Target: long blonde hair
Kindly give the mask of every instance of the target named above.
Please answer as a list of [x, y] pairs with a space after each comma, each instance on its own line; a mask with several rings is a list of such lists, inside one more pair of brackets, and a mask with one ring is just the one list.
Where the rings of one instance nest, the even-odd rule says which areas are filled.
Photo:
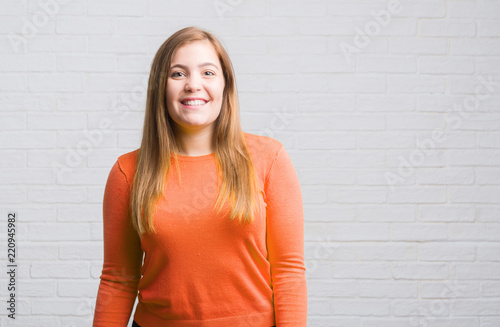
[[218, 214], [229, 196], [231, 210], [229, 220], [239, 217], [240, 222], [252, 222], [258, 206], [256, 197], [259, 190], [254, 167], [241, 127], [237, 91], [233, 68], [228, 55], [221, 43], [210, 33], [196, 27], [187, 27], [173, 33], [161, 46], [153, 59], [149, 80], [142, 140], [137, 156], [135, 172], [131, 190], [130, 213], [133, 225], [139, 234], [155, 232], [153, 218], [157, 203], [163, 195], [164, 182], [170, 170], [172, 153], [181, 181], [179, 165], [177, 158], [178, 146], [173, 129], [173, 121], [166, 109], [166, 91], [167, 81], [174, 51], [185, 43], [202, 40], [209, 40], [219, 57], [225, 82], [221, 111], [214, 123], [213, 144], [218, 177], [222, 171], [222, 188], [218, 185], [218, 196], [214, 209], [219, 205]]

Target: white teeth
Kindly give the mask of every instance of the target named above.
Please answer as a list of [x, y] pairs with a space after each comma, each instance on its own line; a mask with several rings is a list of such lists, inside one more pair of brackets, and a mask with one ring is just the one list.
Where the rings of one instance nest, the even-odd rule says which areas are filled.
[[188, 101], [183, 101], [183, 104], [187, 105], [192, 106], [202, 105], [206, 103], [206, 101], [200, 100], [190, 100]]

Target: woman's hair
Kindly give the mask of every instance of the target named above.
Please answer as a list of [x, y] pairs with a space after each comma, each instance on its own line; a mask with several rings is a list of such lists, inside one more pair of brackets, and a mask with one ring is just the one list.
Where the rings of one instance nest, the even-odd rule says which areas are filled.
[[[170, 170], [172, 153], [179, 175], [179, 182], [181, 182], [179, 164], [177, 159], [178, 145], [173, 129], [174, 123], [167, 110], [166, 103], [166, 88], [174, 51], [188, 42], [209, 40], [218, 55], [222, 68], [225, 83], [221, 111], [213, 126], [214, 130], [212, 142], [217, 169], [217, 186], [218, 196], [214, 209], [219, 205], [218, 214], [229, 196], [230, 204], [230, 221], [239, 216], [240, 222], [252, 222], [255, 212], [258, 208], [256, 196], [259, 190], [252, 160], [245, 141], [240, 121], [236, 83], [232, 64], [227, 53], [222, 45], [212, 34], [197, 27], [187, 27], [176, 32], [163, 43], [154, 57], [149, 78], [142, 142], [137, 156], [135, 174], [132, 184], [130, 204], [130, 212], [133, 225], [139, 234], [152, 232], [156, 232], [153, 223], [153, 216], [156, 210], [155, 206], [163, 195], [164, 181]], [[219, 175], [222, 170], [222, 185], [219, 185]]]

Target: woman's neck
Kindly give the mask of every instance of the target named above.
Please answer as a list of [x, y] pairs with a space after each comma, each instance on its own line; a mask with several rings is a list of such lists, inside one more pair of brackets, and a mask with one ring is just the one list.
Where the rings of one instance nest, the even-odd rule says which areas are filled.
[[213, 133], [210, 127], [202, 130], [186, 132], [187, 131], [178, 131], [176, 135], [179, 150], [179, 154], [187, 156], [200, 156], [210, 154], [214, 152], [212, 144], [212, 137]]

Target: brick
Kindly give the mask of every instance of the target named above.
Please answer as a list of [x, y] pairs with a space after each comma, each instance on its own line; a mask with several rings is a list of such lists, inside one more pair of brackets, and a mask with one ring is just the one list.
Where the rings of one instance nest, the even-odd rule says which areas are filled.
[[57, 62], [56, 66], [58, 71], [70, 72], [74, 71], [95, 72], [112, 72], [116, 71], [117, 63], [117, 57], [110, 55], [101, 55], [103, 56], [95, 55], [90, 56], [74, 55], [57, 55]]
[[26, 127], [26, 115], [21, 113], [15, 114], [16, 113], [8, 114], [10, 113], [6, 113], [2, 114], [2, 120], [0, 123], [0, 127], [2, 131], [7, 130], [14, 130], [25, 129]]
[[446, 189], [444, 186], [421, 186], [417, 187], [413, 186], [399, 186], [392, 191], [388, 192], [387, 197], [389, 203], [442, 203], [446, 202], [447, 198]]
[[357, 283], [359, 283], [360, 293], [360, 297], [365, 298], [413, 298], [417, 296], [418, 292], [418, 286], [416, 282], [396, 281], [384, 281], [378, 280], [374, 281], [368, 280], [361, 280]]
[[284, 55], [252, 55], [252, 56], [240, 54], [238, 55], [233, 55], [232, 60], [236, 73], [254, 73], [279, 74], [294, 73], [296, 59], [292, 57]]
[[8, 132], [3, 132], [3, 136], [0, 140], [0, 148], [5, 149], [47, 149], [54, 148], [55, 144], [55, 133], [52, 131], [10, 131]]
[[338, 315], [367, 316], [388, 316], [390, 312], [390, 302], [382, 300], [367, 300], [361, 299], [359, 300], [332, 300], [332, 306], [333, 310], [332, 311], [333, 315]]
[[417, 178], [419, 185], [469, 185], [474, 183], [474, 170], [470, 168], [419, 168], [416, 173], [417, 173]]
[[375, 222], [379, 221], [411, 222], [415, 221], [417, 211], [416, 206], [412, 205], [394, 205], [390, 206], [384, 205], [359, 205], [357, 208], [357, 215], [359, 221], [364, 221]]
[[148, 47], [147, 39], [143, 37], [139, 36], [100, 36], [96, 35], [89, 37], [89, 49], [91, 53], [95, 52], [102, 53], [117, 53], [138, 54], [144, 54], [144, 49], [147, 49]]
[[130, 99], [142, 99], [141, 93], [145, 93], [147, 89], [147, 80], [144, 75], [136, 74], [116, 74], [112, 73], [106, 74], [96, 74], [92, 73], [87, 75], [87, 86], [89, 91], [100, 92], [126, 92], [131, 94], [134, 93], [134, 97], [130, 96]]
[[429, 149], [471, 149], [476, 148], [476, 139], [475, 132], [471, 131], [461, 131], [457, 132], [449, 131], [445, 131], [445, 129], [436, 129], [432, 131], [419, 131], [417, 135], [417, 142], [422, 148]]
[[476, 280], [491, 279], [500, 279], [500, 263], [479, 263], [458, 263], [454, 265], [453, 269], [454, 275], [456, 279]]
[[482, 148], [500, 148], [500, 133], [496, 132], [482, 132], [478, 131], [477, 133], [476, 131], [478, 146]]
[[327, 297], [331, 298], [340, 297], [356, 297], [359, 293], [359, 288], [356, 281], [345, 281], [323, 280], [312, 280], [310, 284], [308, 282], [308, 293], [309, 291], [313, 294], [318, 297]]
[[305, 221], [332, 222], [338, 222], [355, 221], [355, 208], [351, 206], [337, 206], [339, 205], [324, 207], [313, 206], [309, 205], [304, 207], [304, 213]]
[[419, 245], [419, 259], [423, 261], [471, 261], [475, 260], [476, 256], [476, 244], [466, 243], [463, 244], [459, 243], [431, 242], [433, 243], [425, 243]]
[[465, 38], [463, 39], [450, 39], [450, 55], [456, 56], [469, 55], [479, 55], [483, 56], [488, 55], [500, 55], [500, 40], [492, 38], [493, 39], [483, 39]]
[[98, 280], [59, 280], [57, 284], [57, 292], [58, 296], [63, 297], [95, 298], [100, 284]]
[[28, 200], [37, 203], [82, 203], [86, 197], [86, 193], [84, 188], [75, 188], [63, 187], [57, 186], [59, 187], [32, 187], [28, 191]]
[[151, 57], [142, 55], [122, 55], [117, 57], [118, 64], [117, 65], [117, 72], [134, 73], [146, 73], [151, 63]]
[[500, 11], [500, 4], [495, 2], [477, 3], [473, 1], [463, 1], [459, 2], [450, 3], [448, 7], [449, 18], [469, 18], [467, 17], [476, 18], [497, 18], [499, 17], [495, 14]]
[[362, 77], [353, 77], [346, 79], [344, 76], [340, 77], [336, 75], [328, 75], [328, 91], [335, 93], [385, 93], [387, 88], [386, 80], [379, 77], [364, 76]]
[[[322, 37], [311, 37], [311, 36], [304, 38], [300, 37], [300, 36], [288, 37], [283, 36], [278, 39], [273, 39], [272, 41], [268, 41], [267, 48], [267, 52], [270, 54], [276, 54], [280, 55], [282, 54], [305, 55], [317, 55], [326, 54], [328, 50], [328, 44], [326, 39]], [[311, 71], [319, 71], [314, 69]]]
[[391, 306], [392, 311], [395, 316], [408, 316], [417, 315], [427, 317], [445, 317], [449, 315], [449, 307], [447, 302], [440, 300], [421, 300], [405, 299], [403, 300], [398, 300], [393, 302]]
[[409, 262], [407, 263], [394, 263], [392, 266], [392, 274], [393, 278], [398, 279], [413, 279], [417, 280], [434, 279], [447, 279], [449, 276], [449, 270], [447, 264], [433, 263], [415, 263]]
[[475, 211], [473, 206], [467, 205], [419, 205], [419, 220], [423, 222], [471, 222], [475, 220]]
[[325, 16], [327, 9], [327, 3], [323, 1], [312, 0], [306, 3], [298, 2], [293, 2], [282, 0], [276, 0], [269, 4], [269, 11], [272, 16], [283, 16], [302, 17], [319, 16], [317, 17]]
[[463, 150], [452, 150], [448, 151], [448, 159], [451, 166], [497, 166], [500, 161], [500, 150], [492, 149], [465, 149]]
[[[417, 96], [418, 106], [417, 110], [423, 112], [437, 112], [446, 113], [453, 110], [454, 106], [462, 102], [465, 97], [457, 95], [430, 94], [420, 94]], [[448, 133], [451, 131], [445, 131]]]
[[83, 52], [87, 52], [88, 46], [87, 36], [83, 35], [56, 35], [58, 36], [51, 35], [43, 36], [45, 35], [40, 35], [35, 38], [31, 39], [28, 45], [28, 51], [37, 53], [38, 52], [48, 52], [52, 53], [57, 52], [72, 53], [76, 53], [80, 54]]
[[409, 58], [406, 56], [370, 56], [359, 56], [357, 59], [356, 71], [367, 73], [412, 73], [416, 72], [417, 68], [417, 62], [415, 58]]
[[277, 18], [273, 17], [273, 18], [268, 17], [264, 18], [254, 17], [249, 18], [242, 18], [238, 20], [238, 34], [242, 36], [291, 36], [296, 34], [299, 29], [297, 25], [301, 26], [301, 19], [297, 24], [297, 19], [287, 18], [289, 17]]
[[356, 135], [352, 135], [348, 133], [332, 132], [317, 133], [311, 132], [304, 132], [299, 135], [298, 140], [298, 144], [299, 148], [306, 149], [343, 149], [354, 148], [356, 143]]
[[0, 167], [5, 168], [13, 168], [26, 167], [26, 154], [24, 151], [20, 150], [3, 150], [3, 156], [0, 157]]
[[328, 152], [328, 166], [338, 168], [368, 168], [383, 167], [385, 164], [385, 155], [381, 151], [371, 150], [332, 150]]
[[32, 301], [31, 310], [33, 314], [48, 314], [57, 316], [72, 315], [80, 316], [89, 315], [93, 313], [92, 308], [91, 301], [86, 299], [38, 299]]
[[477, 22], [478, 27], [477, 28], [477, 35], [480, 37], [499, 37], [500, 35], [498, 28], [498, 17], [494, 17], [497, 19], [482, 19], [478, 21]]
[[500, 194], [500, 186], [450, 186], [449, 189], [449, 198], [451, 203], [491, 203], [496, 204], [500, 203], [500, 199], [497, 194]]
[[101, 242], [77, 242], [65, 243], [59, 242], [59, 258], [63, 260], [103, 260], [103, 251]]
[[417, 76], [388, 76], [387, 81], [387, 92], [390, 93], [444, 93], [446, 88], [446, 82], [443, 76], [433, 76], [425, 75], [421, 76], [415, 75]]
[[498, 235], [500, 235], [500, 224], [496, 223], [458, 223], [449, 225], [449, 240], [472, 241], [498, 241]]
[[73, 16], [67, 17], [57, 17], [56, 22], [56, 33], [65, 35], [65, 34], [88, 35], [107, 35], [115, 33], [115, 24], [113, 20], [108, 18], [81, 16], [83, 17]]
[[145, 15], [147, 10], [147, 6], [146, 3], [138, 2], [129, 0], [120, 2], [120, 6], [117, 6], [115, 1], [105, 0], [106, 1], [89, 0], [88, 3], [88, 14], [94, 16], [130, 16], [134, 17], [135, 16], [141, 17]]
[[459, 298], [475, 298], [479, 296], [479, 283], [476, 281], [448, 281], [444, 282], [438, 281], [440, 282], [422, 282], [420, 290], [421, 290], [421, 297], [427, 299], [451, 299], [453, 300]]
[[304, 184], [313, 184], [322, 183], [334, 185], [352, 185], [355, 181], [355, 172], [352, 170], [323, 170], [319, 169], [311, 170], [302, 169], [300, 171], [301, 179], [304, 180]]
[[65, 72], [61, 73], [50, 73], [52, 74], [34, 73], [30, 74], [29, 79], [28, 87], [30, 91], [35, 92], [75, 92], [83, 90], [83, 75], [76, 73], [68, 73]]
[[55, 56], [51, 54], [25, 54], [5, 55], [5, 53], [2, 57], [2, 61], [0, 64], [0, 71], [5, 72], [50, 72], [55, 70]]
[[[57, 9], [52, 9], [55, 11], [54, 15], [67, 15], [80, 16], [86, 14], [86, 1], [81, 0], [77, 0], [65, 1], [63, 0], [59, 1], [56, 2], [60, 5], [58, 6], [52, 5]], [[47, 7], [51, 8], [51, 2], [49, 1], [40, 2], [36, 1], [28, 1], [28, 8], [29, 12], [34, 13], [34, 12], [43, 11], [47, 12]], [[41, 4], [46, 4], [46, 7], [41, 7]]]
[[500, 318], [490, 317], [480, 317], [480, 319], [481, 327], [494, 327], [500, 324]]
[[500, 307], [500, 301], [498, 300], [469, 299], [471, 300], [458, 300], [450, 304], [450, 311], [452, 315], [459, 316], [472, 316], [470, 315], [479, 316], [489, 316], [498, 314]]
[[31, 298], [31, 299], [39, 297], [52, 297], [56, 296], [57, 282], [53, 280], [22, 280], [22, 287], [19, 288], [18, 294], [20, 298]]
[[415, 114], [411, 113], [392, 113], [386, 117], [387, 123], [387, 128], [394, 131], [397, 130], [419, 130], [417, 131], [426, 130], [444, 130], [446, 126], [443, 114], [431, 114], [419, 113]]
[[[87, 204], [79, 205], [72, 204], [68, 205], [58, 205], [57, 218], [58, 221], [77, 222], [102, 222], [102, 205], [100, 204], [93, 205]], [[109, 174], [110, 168], [107, 168]], [[54, 213], [54, 219], [56, 216]]]
[[53, 183], [54, 179], [54, 173], [52, 169], [31, 169], [5, 168], [0, 171], [0, 184], [17, 184], [15, 183], [24, 184], [48, 184]]
[[89, 240], [90, 232], [90, 227], [88, 223], [33, 223], [29, 225], [30, 239], [36, 241], [50, 241], [75, 240], [82, 241]]
[[[311, 113], [312, 112], [329, 112], [327, 113], [336, 112], [351, 112], [355, 110], [354, 99], [351, 97], [339, 95], [326, 94], [322, 93], [311, 93], [307, 94], [298, 94], [298, 105], [301, 112]], [[324, 103], [329, 103], [329, 106], [325, 106]]]
[[30, 274], [31, 278], [55, 278], [59, 279], [70, 278], [88, 278], [89, 274], [89, 263], [83, 263], [77, 262], [69, 263], [49, 262], [31, 263]]
[[367, 223], [360, 226], [356, 224], [338, 223], [331, 224], [319, 223], [305, 223], [305, 241], [321, 241], [325, 240], [332, 241], [377, 241], [388, 240], [389, 234], [389, 227], [387, 224], [379, 223], [375, 223], [371, 224]]
[[500, 184], [500, 168], [480, 167], [479, 167], [475, 169], [476, 181], [477, 184], [483, 185], [494, 184], [492, 185]]
[[[26, 260], [33, 261], [39, 261], [58, 260], [58, 246], [52, 242], [34, 242], [30, 241], [32, 242], [19, 244], [18, 247], [19, 257]], [[28, 230], [30, 230], [33, 223], [28, 225]]]
[[51, 130], [78, 129], [78, 130], [86, 128], [86, 115], [82, 114], [62, 113], [63, 114], [55, 113], [45, 113], [41, 114], [35, 113], [31, 114], [31, 113], [27, 115], [27, 128], [30, 130]]
[[371, 114], [364, 113], [363, 115], [345, 114], [334, 114], [329, 116], [328, 122], [330, 130], [359, 130], [363, 131], [382, 130], [386, 129], [385, 118], [383, 115]]
[[494, 281], [485, 281], [481, 282], [481, 295], [484, 297], [496, 297], [500, 296], [500, 282]]
[[435, 241], [446, 240], [448, 233], [448, 229], [446, 224], [430, 223], [426, 224], [418, 223], [420, 224], [393, 223], [391, 226], [391, 240], [400, 241]]
[[12, 74], [4, 73], [6, 74], [2, 74], [2, 78], [0, 81], [0, 91], [3, 91], [24, 92], [27, 90], [28, 86], [28, 79], [26, 74], [14, 73], [10, 73]]
[[498, 242], [493, 244], [489, 243], [482, 243], [478, 245], [477, 254], [479, 260], [482, 261], [500, 261], [500, 242]]
[[386, 203], [387, 197], [385, 187], [354, 188], [338, 187], [331, 187], [331, 190], [329, 194], [329, 199], [334, 203], [375, 203]]
[[391, 37], [388, 41], [388, 52], [395, 54], [407, 54], [430, 55], [443, 55], [448, 54], [448, 40], [445, 38], [417, 38], [413, 37]]
[[59, 318], [55, 317], [49, 317], [37, 315], [31, 315], [27, 316], [22, 316], [22, 318], [18, 317], [17, 321], [14, 320], [6, 316], [1, 318], [0, 317], [0, 322], [3, 326], [8, 324], [9, 327], [30, 327], [49, 326], [58, 327], [62, 326], [60, 323]]
[[415, 132], [408, 131], [402, 132], [382, 131], [384, 132], [358, 132], [358, 144], [359, 148], [364, 149], [383, 149], [406, 148], [411, 148], [415, 147]]
[[448, 19], [444, 20], [428, 19], [421, 19], [419, 22], [419, 35], [425, 37], [474, 37], [476, 32], [476, 25], [474, 20], [466, 20], [462, 19]]
[[476, 216], [478, 221], [483, 222], [500, 222], [500, 206], [496, 205], [476, 205]]

